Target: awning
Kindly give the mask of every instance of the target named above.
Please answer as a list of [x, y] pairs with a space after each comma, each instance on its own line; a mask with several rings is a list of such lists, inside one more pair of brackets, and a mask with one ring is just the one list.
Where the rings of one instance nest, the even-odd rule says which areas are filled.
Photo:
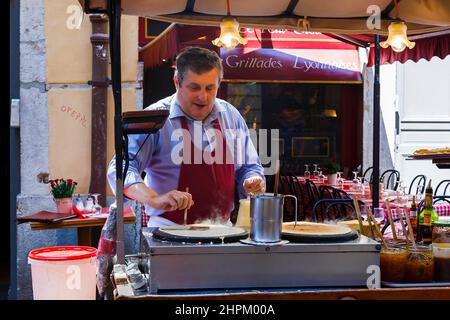
[[[249, 41], [246, 45], [230, 51], [220, 50], [220, 55], [223, 60], [225, 81], [238, 81], [269, 82], [273, 81], [307, 83], [362, 83], [361, 69], [357, 46], [343, 42], [320, 33], [312, 32], [302, 32], [283, 30], [261, 30], [250, 28], [241, 28], [241, 35]], [[145, 69], [152, 68], [174, 57], [183, 47], [195, 45], [206, 47], [213, 47], [211, 41], [219, 34], [219, 28], [213, 27], [178, 26], [171, 26], [144, 48], [140, 53]]]
[[[443, 35], [414, 40], [416, 44], [414, 48], [398, 53], [394, 52], [391, 48], [384, 49], [380, 47], [380, 64], [391, 64], [397, 61], [403, 63], [409, 60], [417, 62], [421, 59], [430, 60], [434, 57], [438, 57], [441, 59], [445, 59], [450, 53], [450, 33]], [[370, 67], [374, 65], [374, 48], [370, 48], [369, 58], [367, 66]]]
[[[242, 0], [238, 1], [230, 0], [231, 15], [237, 16], [241, 26], [262, 29], [294, 29], [305, 31], [324, 32], [347, 34], [374, 34], [387, 35], [387, 28], [391, 20], [395, 18], [394, 0], [302, 0], [298, 1], [286, 0]], [[207, 0], [123, 0], [121, 4], [122, 14], [152, 17], [153, 19], [190, 25], [219, 26], [220, 21], [227, 13], [226, 0], [215, 1]], [[406, 22], [408, 26], [408, 34], [416, 34], [432, 32], [450, 28], [450, 0], [402, 0], [398, 2], [399, 13], [398, 18]], [[381, 28], [376, 30], [367, 18], [381, 14]], [[106, 8], [106, 0], [90, 0], [90, 8]], [[85, 5], [86, 0], [79, 0], [80, 4]]]
[[[220, 34], [220, 29], [216, 27], [208, 27], [184, 26], [173, 24], [171, 24], [168, 28], [150, 42], [140, 49], [139, 60], [144, 61], [144, 68], [146, 69], [155, 67], [161, 64], [164, 60], [168, 60], [173, 58], [177, 55], [179, 51], [188, 46], [197, 46], [208, 47], [211, 49], [219, 50], [210, 42]], [[140, 28], [146, 25], [144, 22], [140, 23]], [[146, 19], [151, 21], [146, 23], [152, 23], [152, 20]]]

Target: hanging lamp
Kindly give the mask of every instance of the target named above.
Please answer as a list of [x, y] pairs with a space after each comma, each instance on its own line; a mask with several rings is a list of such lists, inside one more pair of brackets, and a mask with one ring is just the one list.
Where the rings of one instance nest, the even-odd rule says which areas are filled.
[[396, 52], [402, 52], [407, 47], [410, 49], [414, 48], [415, 42], [408, 41], [407, 34], [407, 28], [406, 24], [402, 21], [398, 19], [398, 7], [397, 0], [395, 0], [395, 12], [396, 20], [391, 22], [388, 28], [389, 34], [388, 32], [388, 37], [386, 41], [380, 42], [380, 46], [385, 49], [391, 46], [392, 50]]
[[248, 40], [240, 36], [239, 31], [239, 25], [238, 21], [234, 18], [230, 16], [230, 9], [229, 0], [227, 0], [227, 16], [221, 20], [220, 27], [221, 31], [220, 36], [212, 41], [213, 44], [219, 47], [223, 47], [224, 49], [229, 50], [234, 49], [237, 45], [242, 44], [244, 45], [247, 44]]

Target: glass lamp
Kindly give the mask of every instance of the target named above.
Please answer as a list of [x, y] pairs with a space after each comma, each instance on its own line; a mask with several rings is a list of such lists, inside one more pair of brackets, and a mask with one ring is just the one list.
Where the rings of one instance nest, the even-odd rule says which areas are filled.
[[239, 31], [239, 23], [235, 18], [231, 17], [225, 17], [222, 21], [220, 25], [221, 32], [219, 37], [213, 40], [212, 43], [218, 47], [222, 47], [227, 50], [231, 50], [240, 44], [247, 44], [248, 40], [240, 36]]
[[396, 52], [401, 52], [407, 47], [410, 49], [414, 48], [415, 42], [408, 41], [406, 30], [407, 32], [407, 25], [402, 21], [394, 21], [390, 23], [388, 29], [389, 33], [386, 41], [380, 42], [380, 46], [384, 48], [391, 46], [392, 50]]

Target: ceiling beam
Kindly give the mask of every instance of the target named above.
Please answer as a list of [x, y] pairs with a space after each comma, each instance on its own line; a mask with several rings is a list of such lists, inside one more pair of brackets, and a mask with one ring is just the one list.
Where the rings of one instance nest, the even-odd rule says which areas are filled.
[[195, 0], [188, 0], [187, 2], [185, 11], [192, 12], [193, 12], [193, 9], [195, 4]]
[[[395, 2], [396, 1], [392, 0], [385, 8], [381, 13], [381, 17], [387, 19], [392, 19], [389, 15], [389, 14], [395, 7]], [[397, 4], [400, 3], [401, 0], [397, 0]]]
[[352, 37], [347, 35], [332, 33], [323, 33], [331, 37], [341, 41], [347, 43], [358, 46], [359, 47], [363, 47], [365, 48], [370, 46], [370, 43]]
[[299, 1], [300, 0], [290, 0], [290, 1], [284, 13], [284, 15], [292, 15], [293, 10], [294, 10], [297, 5]]

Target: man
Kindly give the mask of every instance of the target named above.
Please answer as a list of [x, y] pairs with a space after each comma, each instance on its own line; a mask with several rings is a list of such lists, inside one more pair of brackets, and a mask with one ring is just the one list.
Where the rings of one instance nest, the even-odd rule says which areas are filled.
[[[234, 204], [235, 180], [241, 197], [248, 193], [265, 192], [265, 183], [263, 169], [255, 149], [249, 137], [246, 123], [237, 110], [230, 104], [216, 97], [223, 74], [220, 58], [215, 52], [203, 48], [189, 47], [177, 55], [174, 79], [176, 93], [151, 105], [146, 109], [170, 109], [170, 114], [165, 124], [155, 135], [130, 135], [129, 140], [129, 151], [130, 165], [124, 181], [124, 193], [126, 197], [137, 200], [145, 205], [146, 214], [150, 216], [148, 227], [156, 227], [184, 223], [184, 210], [188, 208], [187, 223], [193, 223], [209, 219], [225, 223], [229, 220]], [[108, 168], [108, 178], [111, 188], [115, 191], [115, 157]], [[245, 161], [238, 161], [240, 152], [244, 155]], [[145, 182], [140, 176], [145, 171]]]

